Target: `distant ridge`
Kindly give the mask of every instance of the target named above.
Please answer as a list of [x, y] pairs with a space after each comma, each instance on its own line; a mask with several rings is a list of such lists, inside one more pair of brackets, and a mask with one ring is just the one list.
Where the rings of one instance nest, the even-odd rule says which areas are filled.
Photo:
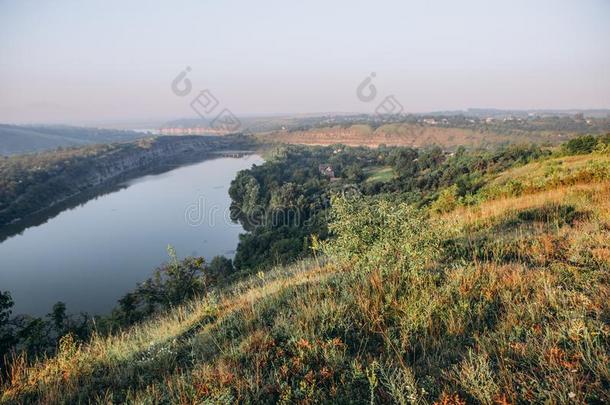
[[11, 155], [31, 153], [55, 149], [59, 147], [67, 147], [101, 143], [124, 142], [148, 136], [149, 134], [132, 131], [74, 127], [57, 125], [49, 126], [20, 126], [16, 125], [0, 124], [0, 155]]

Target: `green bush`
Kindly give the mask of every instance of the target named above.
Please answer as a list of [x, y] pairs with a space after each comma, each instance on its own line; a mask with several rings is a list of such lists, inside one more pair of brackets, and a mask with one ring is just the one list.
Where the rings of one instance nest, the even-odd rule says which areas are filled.
[[598, 136], [588, 135], [582, 136], [572, 139], [563, 145], [563, 149], [565, 153], [570, 155], [585, 154], [591, 153], [599, 148], [607, 147], [610, 143], [610, 133], [602, 136]]
[[329, 229], [334, 236], [332, 242], [324, 245], [325, 252], [343, 262], [354, 264], [357, 270], [389, 269], [398, 268], [404, 272], [425, 267], [439, 251], [443, 236], [442, 227], [436, 225], [421, 211], [405, 203], [396, 203], [382, 197], [365, 197], [350, 199], [340, 196], [332, 198], [332, 211]]
[[458, 198], [457, 193], [458, 189], [456, 184], [452, 186], [447, 188], [440, 192], [438, 198], [431, 204], [430, 209], [435, 212], [440, 213], [444, 213], [454, 210], [458, 205]]

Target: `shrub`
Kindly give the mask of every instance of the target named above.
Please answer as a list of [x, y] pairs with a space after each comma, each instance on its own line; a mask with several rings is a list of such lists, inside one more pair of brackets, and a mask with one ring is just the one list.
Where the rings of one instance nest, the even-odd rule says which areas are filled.
[[324, 247], [325, 252], [341, 261], [353, 264], [359, 270], [365, 270], [398, 268], [404, 271], [423, 268], [439, 252], [442, 239], [441, 227], [435, 224], [420, 211], [405, 203], [394, 203], [385, 198], [362, 197], [350, 200], [337, 196], [332, 199], [331, 223], [328, 228], [336, 238]]
[[449, 212], [456, 208], [458, 203], [457, 193], [458, 189], [456, 184], [441, 191], [437, 199], [431, 204], [430, 209], [435, 212], [440, 213], [444, 213]]
[[578, 154], [584, 154], [591, 153], [597, 144], [597, 140], [594, 136], [590, 135], [585, 135], [587, 136], [582, 136], [572, 139], [566, 143], [563, 147], [566, 153], [571, 155]]

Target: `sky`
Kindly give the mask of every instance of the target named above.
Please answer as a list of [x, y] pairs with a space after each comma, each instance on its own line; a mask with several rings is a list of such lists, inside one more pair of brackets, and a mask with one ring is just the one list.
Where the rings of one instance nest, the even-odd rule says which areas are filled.
[[[206, 88], [220, 105], [238, 115], [261, 115], [279, 113], [374, 112], [378, 102], [393, 94], [407, 113], [471, 108], [536, 109], [610, 108], [610, 0], [597, 0], [403, 1], [313, 0], [177, 0], [78, 0], [0, 0], [0, 122], [83, 124], [117, 122], [145, 122], [178, 118], [198, 118], [189, 103]], [[176, 95], [171, 82], [187, 68], [192, 90], [186, 95]], [[359, 99], [357, 88], [369, 76], [377, 94], [371, 102]]]

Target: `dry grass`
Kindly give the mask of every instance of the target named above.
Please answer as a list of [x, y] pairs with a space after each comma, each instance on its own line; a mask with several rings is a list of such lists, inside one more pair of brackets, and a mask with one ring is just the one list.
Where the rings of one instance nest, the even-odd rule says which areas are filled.
[[556, 189], [565, 186], [570, 186], [603, 182], [610, 180], [610, 155], [606, 153], [545, 159], [508, 170], [490, 179], [478, 194], [484, 201], [504, 197], [538, 193], [542, 191]]
[[[321, 268], [309, 260], [287, 268], [279, 268], [240, 283], [216, 296], [194, 300], [183, 306], [177, 308], [165, 315], [133, 327], [126, 331], [109, 337], [94, 336], [87, 344], [78, 344], [69, 338], [62, 341], [58, 355], [49, 359], [43, 359], [29, 366], [24, 357], [15, 358], [10, 379], [6, 383], [1, 400], [9, 402], [18, 398], [42, 394], [50, 402], [60, 402], [59, 398], [78, 392], [81, 384], [101, 369], [106, 373], [120, 375], [124, 374], [124, 364], [139, 360], [144, 360], [147, 355], [152, 359], [166, 348], [195, 332], [201, 333], [235, 313], [252, 307], [256, 302], [281, 290], [307, 283], [319, 282], [332, 267]], [[166, 349], [170, 358], [172, 350]]]
[[500, 173], [490, 184], [492, 185], [503, 184], [510, 180], [531, 179], [544, 177], [548, 172], [549, 168], [562, 168], [573, 171], [577, 171], [586, 167], [592, 162], [597, 162], [601, 164], [606, 164], [610, 163], [610, 155], [604, 154], [595, 155], [590, 154], [586, 155], [581, 155], [567, 156], [543, 160], [531, 163], [527, 165], [513, 168]]
[[[610, 180], [583, 179], [573, 184], [548, 185], [535, 192], [492, 198], [474, 207], [462, 207], [441, 217], [446, 226], [452, 226], [442, 251], [417, 269], [383, 255], [383, 240], [375, 242], [377, 259], [362, 252], [347, 261], [319, 265], [312, 261], [258, 275], [210, 298], [194, 301], [159, 318], [108, 338], [94, 337], [90, 343], [79, 345], [66, 338], [58, 356], [29, 365], [22, 359], [16, 359], [14, 377], [6, 383], [1, 403], [261, 403], [270, 402], [297, 403], [427, 403], [450, 404], [479, 403], [602, 403], [610, 400]], [[569, 160], [571, 167], [581, 164], [586, 168], [591, 158], [577, 157]], [[512, 178], [529, 173], [545, 173], [528, 168], [515, 169]], [[379, 235], [399, 239], [401, 234], [389, 229]]]
[[604, 208], [610, 208], [610, 182], [582, 184], [572, 186], [562, 186], [546, 191], [515, 197], [509, 197], [492, 200], [473, 207], [460, 207], [444, 216], [445, 218], [462, 222], [469, 225], [484, 224], [511, 212], [516, 212], [534, 208], [539, 208], [549, 204], [568, 204], [573, 203], [585, 208], [585, 204], [595, 204], [599, 209], [599, 213], [603, 216], [609, 211]]

